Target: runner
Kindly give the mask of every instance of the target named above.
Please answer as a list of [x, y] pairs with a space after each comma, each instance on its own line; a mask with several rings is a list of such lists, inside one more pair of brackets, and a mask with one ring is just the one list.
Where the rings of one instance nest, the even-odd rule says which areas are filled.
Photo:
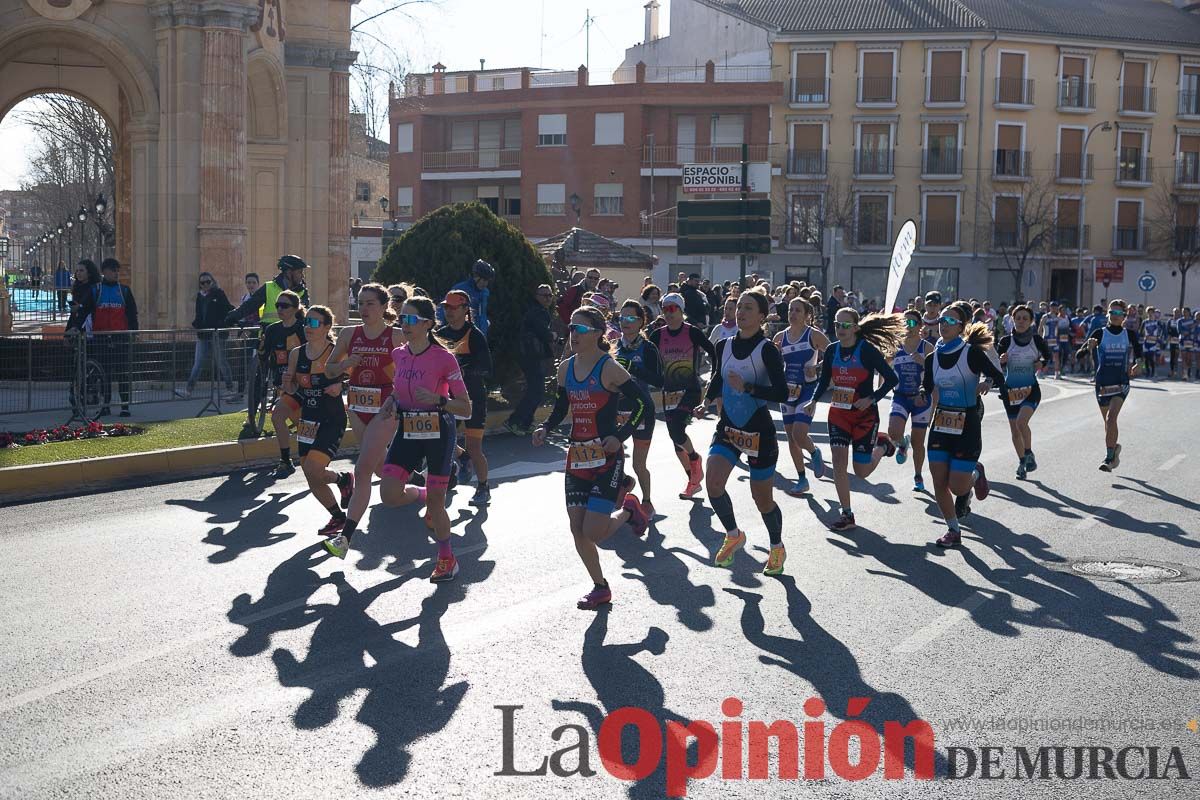
[[[604, 577], [596, 545], [628, 520], [636, 535], [644, 532], [647, 521], [636, 498], [627, 493], [617, 517], [612, 516], [622, 485], [624, 455], [622, 442], [632, 435], [652, 406], [648, 396], [619, 364], [608, 355], [604, 317], [596, 308], [580, 307], [570, 318], [569, 333], [573, 355], [559, 364], [556, 402], [548, 420], [532, 434], [532, 445], [541, 447], [549, 431], [555, 428], [570, 414], [571, 420], [565, 482], [565, 494], [568, 517], [577, 552], [595, 586], [576, 603], [580, 609], [593, 609], [612, 601], [611, 588]], [[632, 411], [624, 425], [617, 425], [618, 392], [632, 403]]]
[[[334, 347], [331, 330], [335, 322], [334, 314], [325, 306], [316, 305], [307, 309], [303, 322], [306, 343], [290, 351], [287, 370], [283, 377], [283, 390], [295, 395], [301, 405], [296, 435], [302, 469], [312, 494], [331, 514], [331, 520], [317, 532], [323, 536], [332, 536], [338, 533], [345, 523], [344, 506], [348, 501], [353, 485], [353, 475], [348, 472], [337, 473], [329, 469], [330, 462], [336, 455], [346, 428], [346, 410], [341, 396], [344, 376], [326, 377], [325, 367]], [[328, 484], [336, 484], [341, 494], [341, 507]]]
[[700, 329], [684, 321], [684, 299], [679, 293], [671, 293], [662, 298], [662, 308], [665, 325], [652, 331], [649, 339], [659, 351], [663, 365], [664, 377], [661, 408], [677, 456], [687, 476], [687, 485], [680, 495], [681, 499], [691, 498], [700, 490], [703, 479], [703, 463], [686, 432], [695, 408], [701, 404], [700, 353], [707, 353], [711, 364], [716, 362], [716, 353], [713, 345]]
[[981, 385], [981, 376], [986, 377], [1003, 394], [1007, 388], [1003, 374], [986, 352], [993, 342], [991, 329], [986, 325], [966, 322], [972, 317], [969, 303], [956, 302], [945, 309], [940, 320], [940, 339], [933, 357], [926, 360], [922, 391], [933, 401], [934, 409], [929, 447], [929, 459], [937, 503], [948, 526], [947, 532], [935, 542], [939, 547], [956, 547], [962, 542], [959, 521], [970, 513], [969, 494], [973, 487], [977, 500], [985, 499], [989, 492], [985, 470], [979, 461], [982, 445], [983, 406], [979, 395], [987, 390], [987, 384]]
[[1178, 324], [1180, 340], [1180, 347], [1182, 359], [1182, 380], [1191, 382], [1198, 356], [1198, 334], [1200, 334], [1200, 327], [1190, 308], [1184, 308]]
[[1165, 327], [1161, 319], [1160, 313], [1155, 307], [1151, 306], [1147, 308], [1147, 316], [1142, 325], [1141, 336], [1143, 347], [1143, 370], [1147, 377], [1153, 380], [1156, 376], [1156, 370], [1160, 352], [1160, 345], [1164, 338]]
[[[1108, 326], [1092, 334], [1085, 343], [1084, 349], [1096, 352], [1095, 392], [1105, 427], [1106, 456], [1098, 469], [1109, 473], [1119, 466], [1121, 449], [1119, 442], [1118, 418], [1129, 392], [1130, 379], [1137, 375], [1142, 351], [1138, 335], [1122, 326], [1127, 313], [1127, 303], [1118, 299], [1110, 302], [1108, 310]], [[1134, 361], [1130, 367], [1130, 355]]]
[[291, 459], [289, 422], [294, 426], [299, 422], [301, 403], [295, 395], [282, 391], [282, 382], [289, 360], [289, 354], [305, 340], [303, 320], [304, 311], [298, 294], [286, 289], [276, 297], [275, 307], [279, 320], [267, 326], [258, 339], [258, 349], [259, 369], [270, 370], [272, 384], [278, 391], [276, 400], [271, 410], [271, 420], [280, 452], [280, 460], [273, 474], [276, 479], [286, 478], [296, 471]]
[[447, 293], [441, 307], [447, 323], [434, 333], [455, 355], [462, 371], [462, 376], [470, 397], [472, 413], [465, 421], [464, 452], [459, 454], [458, 461], [460, 480], [466, 480], [467, 467], [473, 468], [477, 481], [476, 491], [469, 503], [476, 506], [486, 506], [490, 501], [490, 489], [488, 481], [488, 463], [483, 451], [483, 438], [487, 409], [487, 394], [486, 381], [492, 370], [492, 359], [486, 336], [472, 323], [470, 299], [466, 292], [456, 289]]
[[1051, 347], [1054, 375], [1054, 379], [1061, 379], [1065, 361], [1062, 345], [1066, 342], [1060, 341], [1061, 337], [1069, 337], [1069, 333], [1061, 317], [1061, 307], [1057, 301], [1051, 301], [1049, 312], [1043, 316], [1040, 327], [1042, 337]]
[[[436, 564], [429, 578], [434, 582], [450, 581], [458, 574], [459, 566], [452, 549], [450, 521], [444, 504], [454, 457], [456, 429], [455, 415], [471, 416], [471, 405], [457, 360], [434, 335], [435, 311], [433, 302], [427, 297], [413, 295], [403, 306], [400, 318], [408, 342], [391, 353], [394, 377], [392, 394], [382, 402], [381, 416], [398, 416], [396, 433], [388, 449], [382, 469], [381, 500], [387, 506], [402, 506], [417, 502], [425, 503], [425, 524], [431, 528], [438, 546]], [[326, 542], [325, 547], [334, 557], [345, 558], [354, 530]], [[425, 486], [409, 486], [409, 477], [424, 465], [429, 466]]]
[[1014, 331], [1001, 339], [996, 348], [1005, 372], [1006, 391], [1001, 396], [1009, 422], [1012, 440], [1018, 459], [1016, 477], [1021, 480], [1038, 467], [1032, 448], [1032, 436], [1029, 422], [1041, 401], [1041, 390], [1037, 378], [1039, 367], [1052, 361], [1052, 353], [1046, 341], [1033, 330], [1033, 310], [1027, 305], [1018, 305], [1013, 309]]
[[[858, 311], [842, 307], [835, 316], [835, 332], [838, 339], [826, 352], [820, 377], [811, 400], [803, 411], [811, 417], [819, 399], [830, 385], [834, 386], [828, 418], [829, 441], [832, 453], [835, 481], [841, 509], [840, 516], [828, 527], [837, 532], [852, 530], [857, 526], [851, 504], [849, 469], [852, 448], [855, 475], [864, 479], [873, 472], [882, 457], [894, 453], [894, 445], [885, 433], [878, 432], [880, 423], [877, 405], [898, 383], [898, 377], [887, 361], [897, 348], [903, 328], [902, 318], [898, 315], [873, 314], [861, 319]], [[876, 374], [884, 379], [878, 390], [874, 388]]]
[[765, 337], [762, 328], [770, 312], [770, 301], [765, 292], [758, 288], [741, 293], [737, 306], [738, 334], [723, 341], [706, 394], [708, 402], [717, 404], [719, 418], [708, 456], [706, 488], [713, 508], [726, 531], [724, 541], [713, 559], [716, 566], [731, 566], [736, 554], [746, 543], [746, 535], [738, 527], [726, 485], [733, 468], [744, 454], [750, 469], [751, 494], [767, 528], [771, 549], [762, 574], [781, 575], [787, 552], [782, 542], [782, 513], [774, 498], [774, 479], [779, 451], [768, 403], [786, 403], [789, 394], [782, 355], [777, 347]]
[[786, 491], [790, 496], [799, 496], [811, 490], [804, 464], [804, 451], [811, 453], [811, 467], [816, 478], [820, 479], [824, 472], [823, 455], [809, 435], [812, 418], [803, 411], [811, 399], [819, 369], [819, 359], [829, 345], [829, 340], [822, 331], [812, 326], [813, 307], [807, 300], [798, 297], [790, 301], [787, 310], [788, 327], [774, 337], [773, 343], [782, 355], [788, 391], [785, 401], [779, 404], [791, 457], [798, 473], [797, 481]]
[[[892, 366], [897, 375], [898, 383], [894, 390], [889, 422], [888, 436], [895, 443], [897, 463], [904, 464], [911, 441], [914, 475], [913, 492], [924, 492], [923, 470], [926, 457], [926, 437], [932, 413], [931, 405], [920, 391], [925, 360], [935, 347], [921, 336], [922, 315], [913, 308], [904, 313], [905, 335], [892, 360]], [[911, 416], [911, 439], [903, 433]]]
[[1174, 307], [1171, 318], [1166, 322], [1166, 333], [1170, 364], [1170, 379], [1181, 380], [1183, 376], [1180, 357], [1181, 353], [1180, 323], [1182, 316], [1182, 310]]
[[383, 403], [393, 392], [394, 367], [391, 352], [405, 343], [402, 332], [392, 326], [398, 316], [387, 306], [388, 290], [375, 282], [360, 287], [358, 302], [363, 324], [344, 328], [339, 333], [334, 350], [326, 364], [326, 376], [331, 378], [349, 372], [348, 404], [350, 412], [350, 424], [361, 447], [350, 484], [351, 494], [343, 497], [342, 508], [349, 510], [342, 534], [350, 538], [370, 505], [373, 475], [380, 474], [388, 447], [395, 435], [397, 425], [395, 415], [384, 416], [380, 413]]
[[[619, 364], [626, 369], [644, 392], [650, 397], [650, 387], [662, 388], [663, 380], [661, 359], [657, 348], [642, 333], [648, 320], [645, 306], [634, 300], [626, 300], [620, 310], [621, 339], [617, 342], [616, 357]], [[633, 432], [633, 468], [641, 487], [641, 508], [648, 519], [653, 519], [656, 513], [651, 497], [651, 476], [647, 464], [647, 456], [656, 423], [652, 399], [643, 416], [642, 424]], [[618, 409], [618, 423], [622, 425], [634, 410], [634, 403], [623, 396]]]
[[709, 337], [715, 348], [722, 340], [736, 335], [738, 330], [735, 318], [738, 298], [733, 296], [728, 296], [723, 303], [723, 315], [721, 320], [718, 324], [714, 325]]

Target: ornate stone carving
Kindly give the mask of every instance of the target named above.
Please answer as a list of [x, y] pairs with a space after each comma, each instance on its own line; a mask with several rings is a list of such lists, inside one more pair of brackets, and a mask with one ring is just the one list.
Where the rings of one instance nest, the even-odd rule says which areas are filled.
[[42, 16], [57, 21], [67, 21], [75, 19], [94, 6], [102, 4], [103, 0], [26, 0], [32, 9]]
[[285, 40], [285, 30], [283, 22], [282, 8], [280, 0], [259, 0], [259, 18], [251, 27], [251, 31], [257, 33], [261, 31], [267, 38], [274, 38], [281, 42]]

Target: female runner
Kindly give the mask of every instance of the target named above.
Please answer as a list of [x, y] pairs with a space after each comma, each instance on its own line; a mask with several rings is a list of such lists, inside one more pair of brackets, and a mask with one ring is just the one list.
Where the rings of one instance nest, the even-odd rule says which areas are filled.
[[[862, 319], [854, 309], [844, 307], [836, 312], [835, 331], [838, 341], [830, 345], [823, 361], [821, 375], [805, 413], [812, 417], [818, 399], [832, 383], [833, 389], [828, 420], [829, 438], [841, 514], [829, 527], [838, 532], [853, 530], [857, 524], [852, 510], [848, 467], [853, 449], [854, 473], [861, 478], [866, 478], [875, 470], [881, 458], [894, 452], [894, 446], [886, 433], [879, 432], [880, 421], [877, 405], [898, 383], [898, 377], [887, 361], [898, 345], [903, 327], [900, 315], [873, 314]], [[878, 389], [873, 388], [876, 374], [882, 375], [883, 383]]]
[[[605, 317], [596, 308], [582, 307], [572, 314], [569, 332], [573, 354], [559, 365], [557, 399], [548, 420], [532, 434], [532, 445], [541, 447], [548, 433], [570, 415], [571, 421], [565, 483], [566, 506], [576, 549], [595, 586], [576, 603], [580, 609], [593, 609], [612, 601], [612, 593], [601, 568], [596, 544], [609, 536], [627, 520], [645, 528], [645, 518], [635, 497], [626, 495], [621, 514], [611, 516], [621, 487], [624, 455], [622, 442], [632, 435], [652, 406], [648, 395], [608, 353]], [[631, 402], [632, 410], [625, 424], [617, 426], [618, 392]]]
[[[927, 431], [932, 414], [931, 406], [920, 390], [925, 361], [934, 348], [921, 334], [922, 314], [915, 309], [909, 309], [904, 314], [905, 335], [892, 360], [892, 366], [898, 377], [898, 383], [893, 392], [893, 398], [889, 419], [888, 437], [895, 443], [897, 462], [903, 464], [906, 459], [911, 441], [914, 473], [913, 492], [924, 492], [923, 469], [926, 456], [925, 444]], [[911, 416], [911, 439], [903, 433]]]
[[717, 566], [731, 566], [737, 551], [746, 544], [746, 535], [738, 528], [731, 499], [726, 491], [726, 485], [734, 465], [745, 455], [750, 469], [751, 494], [767, 528], [771, 547], [763, 573], [767, 575], [782, 575], [786, 554], [782, 539], [782, 513], [773, 496], [775, 474], [779, 451], [768, 403], [783, 403], [789, 398], [783, 358], [778, 349], [764, 334], [762, 328], [770, 312], [770, 301], [765, 291], [752, 289], [740, 294], [736, 315], [738, 334], [722, 341], [707, 393], [707, 401], [717, 403], [719, 419], [709, 452], [706, 485], [710, 501], [726, 532], [722, 545], [714, 557]]
[[[626, 300], [619, 312], [621, 335], [616, 348], [616, 358], [649, 397], [650, 387], [661, 387], [663, 382], [661, 360], [657, 349], [642, 333], [647, 322], [645, 306], [634, 300]], [[633, 432], [633, 468], [641, 487], [641, 508], [648, 520], [657, 515], [651, 497], [651, 476], [647, 464], [647, 455], [652, 439], [655, 423], [653, 400], [643, 414], [642, 425]], [[623, 397], [618, 408], [618, 423], [623, 424], [633, 411], [633, 402]]]
[[1127, 303], [1117, 298], [1108, 304], [1108, 325], [1089, 336], [1080, 352], [1096, 352], [1095, 392], [1105, 426], [1106, 456], [1098, 469], [1109, 473], [1119, 465], [1121, 450], [1119, 439], [1118, 418], [1130, 389], [1130, 379], [1138, 374], [1142, 352], [1138, 335], [1123, 325], [1127, 312]]
[[280, 460], [273, 474], [276, 479], [286, 478], [296, 471], [291, 459], [289, 421], [293, 426], [299, 422], [301, 403], [295, 396], [282, 391], [282, 380], [289, 362], [289, 354], [305, 340], [303, 317], [305, 313], [298, 294], [290, 290], [284, 290], [277, 295], [275, 307], [280, 319], [267, 327], [260, 338], [258, 349], [260, 368], [270, 369], [272, 384], [280, 391], [271, 410], [271, 419], [280, 452]]
[[381, 471], [384, 457], [396, 431], [396, 417], [380, 415], [384, 401], [393, 393], [394, 365], [390, 353], [405, 342], [402, 332], [392, 326], [398, 315], [388, 307], [389, 292], [381, 284], [369, 283], [360, 287], [358, 303], [363, 324], [339, 331], [334, 350], [326, 365], [325, 373], [329, 378], [349, 372], [348, 402], [351, 426], [361, 446], [351, 483], [351, 494], [342, 507], [349, 509], [342, 534], [350, 538], [370, 504], [373, 476]]
[[803, 411], [811, 399], [816, 386], [820, 358], [830, 343], [825, 334], [811, 325], [813, 310], [808, 300], [798, 297], [788, 303], [787, 314], [788, 327], [774, 337], [773, 342], [782, 355], [788, 391], [786, 399], [780, 406], [791, 457], [798, 473], [798, 479], [787, 492], [790, 496], [798, 496], [809, 491], [810, 486], [805, 472], [804, 450], [812, 454], [811, 466], [815, 477], [820, 480], [824, 471], [823, 455], [809, 435], [812, 418]]
[[943, 310], [940, 320], [940, 338], [934, 355], [926, 360], [922, 389], [933, 402], [934, 409], [928, 456], [938, 504], [949, 530], [935, 542], [942, 547], [956, 547], [962, 542], [958, 520], [970, 513], [969, 495], [973, 486], [977, 500], [985, 499], [989, 490], [983, 465], [979, 461], [982, 445], [981, 431], [983, 415], [981, 376], [985, 377], [1004, 394], [1006, 387], [1003, 374], [985, 350], [992, 344], [992, 332], [988, 325], [968, 322], [972, 315], [970, 304], [959, 301]]
[[1160, 345], [1164, 336], [1164, 326], [1157, 309], [1152, 306], [1147, 308], [1146, 318], [1142, 325], [1141, 336], [1143, 347], [1143, 371], [1148, 378], [1152, 379], [1156, 377], [1157, 362], [1160, 350]]
[[1041, 400], [1041, 391], [1037, 376], [1041, 367], [1052, 362], [1052, 352], [1048, 344], [1033, 328], [1033, 310], [1027, 305], [1017, 305], [1011, 312], [1014, 325], [1013, 333], [1002, 337], [996, 348], [1004, 370], [1007, 389], [1001, 396], [1009, 422], [1013, 445], [1018, 457], [1017, 479], [1026, 479], [1027, 473], [1036, 470], [1037, 466], [1032, 447], [1032, 436], [1029, 423]]
[[333, 314], [326, 306], [316, 305], [308, 309], [304, 318], [304, 331], [307, 342], [291, 351], [286, 372], [283, 377], [283, 389], [298, 399], [301, 407], [296, 436], [302, 469], [313, 495], [331, 514], [331, 519], [318, 533], [324, 536], [333, 536], [340, 531], [345, 522], [345, 516], [328, 485], [337, 484], [344, 503], [349, 498], [353, 478], [350, 472], [337, 473], [329, 469], [330, 462], [336, 455], [346, 428], [346, 410], [341, 396], [344, 376], [327, 377], [325, 367], [334, 347], [331, 331], [335, 321]]
[[[456, 436], [455, 415], [470, 416], [471, 406], [457, 360], [434, 335], [435, 313], [433, 302], [425, 296], [411, 296], [405, 304], [399, 319], [408, 342], [390, 353], [393, 363], [393, 392], [382, 404], [380, 415], [397, 417], [397, 429], [382, 466], [381, 500], [387, 506], [401, 506], [416, 502], [424, 503], [426, 524], [431, 528], [438, 547], [436, 565], [429, 579], [434, 582], [450, 581], [457, 575], [459, 568], [452, 549], [450, 523], [445, 506], [445, 498], [453, 461]], [[326, 550], [343, 559], [351, 543], [351, 536], [340, 535], [326, 543]], [[425, 486], [409, 486], [409, 477], [424, 465], [429, 468]]]
[[490, 489], [488, 481], [488, 462], [483, 451], [483, 438], [487, 409], [487, 394], [486, 381], [492, 370], [492, 359], [486, 336], [472, 323], [469, 294], [461, 290], [452, 290], [446, 294], [442, 305], [446, 324], [438, 329], [435, 335], [447, 344], [458, 360], [471, 403], [472, 413], [465, 423], [464, 445], [466, 458], [459, 456], [460, 480], [466, 480], [465, 469], [468, 463], [473, 469], [477, 480], [477, 488], [470, 502], [474, 506], [486, 506], [490, 501]]

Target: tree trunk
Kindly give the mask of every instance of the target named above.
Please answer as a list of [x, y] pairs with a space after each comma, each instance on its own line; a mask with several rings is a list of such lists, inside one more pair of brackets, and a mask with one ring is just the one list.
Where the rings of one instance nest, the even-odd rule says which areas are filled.
[[1181, 283], [1179, 301], [1178, 305], [1181, 309], [1186, 307], [1185, 299], [1186, 295], [1186, 282], [1188, 269], [1190, 268], [1190, 263], [1189, 265], [1180, 267]]

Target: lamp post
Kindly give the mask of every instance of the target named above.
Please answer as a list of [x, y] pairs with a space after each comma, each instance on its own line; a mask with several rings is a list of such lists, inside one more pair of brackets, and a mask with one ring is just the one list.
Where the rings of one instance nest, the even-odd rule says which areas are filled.
[[102, 193], [98, 194], [94, 205], [98, 230], [99, 260], [102, 262], [104, 258], [105, 232], [105, 221], [104, 217], [107, 209], [107, 203]]
[[1077, 291], [1076, 306], [1082, 305], [1083, 294], [1082, 263], [1082, 257], [1085, 211], [1085, 196], [1087, 180], [1087, 155], [1090, 138], [1093, 132], [1098, 128], [1105, 132], [1112, 131], [1112, 125], [1110, 121], [1102, 121], [1094, 125], [1087, 131], [1083, 143], [1080, 170], [1080, 193], [1079, 210], [1077, 214]]
[[68, 253], [67, 263], [73, 263], [73, 245], [71, 233], [71, 230], [74, 226], [74, 222], [73, 218], [68, 217], [65, 224], [67, 231], [66, 238]]
[[62, 253], [64, 245], [64, 226], [60, 223], [56, 229], [56, 235], [58, 239], [58, 256], [53, 267], [56, 271], [58, 263], [63, 260]]
[[[80, 246], [80, 260], [84, 258], [85, 245], [84, 226], [87, 216], [87, 209], [81, 205], [76, 215], [79, 224]], [[71, 265], [72, 273], [74, 270], [74, 264]]]

